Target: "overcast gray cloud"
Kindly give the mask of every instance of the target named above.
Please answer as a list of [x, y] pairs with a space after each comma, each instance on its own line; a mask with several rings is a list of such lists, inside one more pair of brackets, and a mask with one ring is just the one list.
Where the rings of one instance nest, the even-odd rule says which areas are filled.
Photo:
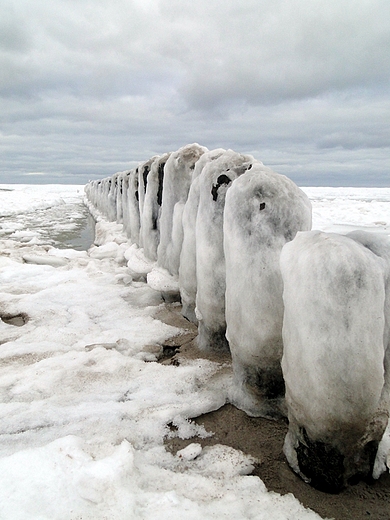
[[0, 182], [48, 182], [81, 183], [127, 169], [157, 153], [174, 150], [187, 143], [197, 142], [209, 148], [223, 147], [254, 154], [256, 158], [303, 185], [389, 185], [390, 107], [390, 2], [382, 0], [157, 0], [0, 0], [0, 145], [1, 163]]

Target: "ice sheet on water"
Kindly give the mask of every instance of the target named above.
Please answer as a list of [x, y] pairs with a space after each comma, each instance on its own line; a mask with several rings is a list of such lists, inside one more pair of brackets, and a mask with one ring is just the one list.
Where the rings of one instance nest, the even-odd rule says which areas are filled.
[[87, 208], [83, 203], [83, 186], [62, 186], [61, 188], [50, 186], [39, 187], [26, 185], [2, 185], [3, 187], [0, 191], [0, 239], [9, 238], [26, 243], [47, 244], [59, 247], [72, 247], [79, 250], [88, 248], [93, 241], [94, 223]]
[[309, 197], [311, 201], [313, 210], [313, 224], [312, 229], [330, 232], [346, 233], [358, 229], [363, 229], [388, 234], [390, 234], [390, 188], [330, 188], [316, 187], [308, 188], [301, 188]]

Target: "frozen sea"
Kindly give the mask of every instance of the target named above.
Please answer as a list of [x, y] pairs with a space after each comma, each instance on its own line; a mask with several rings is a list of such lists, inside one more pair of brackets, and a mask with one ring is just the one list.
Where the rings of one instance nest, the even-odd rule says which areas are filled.
[[[282, 496], [268, 491], [258, 477], [250, 476], [254, 459], [223, 444], [203, 449], [195, 442], [175, 455], [165, 451], [163, 438], [172, 434], [185, 438], [211, 435], [189, 419], [219, 408], [228, 401], [231, 368], [203, 359], [176, 366], [157, 363], [160, 347], [168, 338], [182, 332], [153, 318], [162, 303], [157, 292], [144, 283], [133, 281], [126, 264], [134, 249], [122, 233], [122, 226], [97, 218], [96, 245], [89, 246], [93, 238], [93, 223], [83, 202], [84, 186], [45, 185], [0, 185], [0, 520], [161, 519], [320, 519], [316, 513], [306, 509], [291, 495]], [[341, 232], [362, 229], [390, 235], [390, 188], [303, 188], [313, 203], [313, 229]], [[386, 470], [389, 435], [384, 440], [377, 468], [378, 472]], [[173, 434], [168, 424], [177, 427]]]

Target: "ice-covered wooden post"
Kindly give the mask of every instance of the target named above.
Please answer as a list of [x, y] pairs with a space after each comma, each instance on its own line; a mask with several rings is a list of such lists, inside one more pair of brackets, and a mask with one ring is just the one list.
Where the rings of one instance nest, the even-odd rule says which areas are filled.
[[157, 252], [157, 257], [158, 265], [164, 268], [172, 275], [178, 276], [181, 249], [183, 236], [182, 225], [181, 221], [183, 209], [187, 199], [192, 178], [192, 174], [196, 162], [207, 149], [195, 143], [193, 144], [184, 146], [175, 152], [171, 153], [165, 165], [164, 170], [162, 201], [162, 206], [160, 220], [160, 240]]
[[123, 223], [124, 215], [124, 205], [123, 205], [125, 182], [127, 172], [119, 172], [117, 175], [117, 181], [116, 204], [116, 219], [117, 223]]
[[138, 166], [138, 197], [140, 220], [139, 247], [143, 247], [143, 238], [142, 227], [142, 221], [144, 208], [144, 204], [147, 188], [150, 171], [154, 162], [158, 160], [159, 156], [156, 155], [151, 158]]
[[194, 323], [198, 323], [195, 312], [197, 285], [196, 274], [196, 222], [199, 204], [200, 188], [200, 175], [205, 165], [221, 156], [226, 151], [220, 148], [204, 153], [200, 158], [195, 165], [192, 177], [191, 185], [186, 203], [184, 207], [182, 218], [183, 234], [183, 240], [180, 258], [179, 275], [179, 283], [182, 306], [182, 313], [185, 318]]
[[196, 221], [196, 276], [197, 282], [196, 305], [196, 316], [198, 320], [198, 346], [205, 350], [228, 350], [228, 344], [226, 340], [225, 297], [226, 281], [224, 249], [223, 244], [223, 218], [226, 194], [231, 188], [233, 182], [241, 175], [251, 168], [255, 160], [252, 156], [239, 154], [231, 150], [227, 150], [215, 160], [206, 164], [199, 178], [199, 204]]
[[282, 365], [286, 386], [286, 402], [288, 409], [289, 429], [285, 442], [284, 451], [292, 468], [315, 487], [325, 491], [337, 492], [351, 480], [371, 475], [378, 445], [388, 421], [389, 401], [389, 380], [390, 260], [390, 242], [388, 238], [361, 232], [353, 233], [348, 236], [313, 231], [299, 234], [295, 239], [284, 247], [281, 257], [281, 269], [284, 286], [283, 296], [285, 309], [283, 330], [284, 350]]
[[128, 219], [125, 224], [126, 233], [133, 243], [139, 245], [140, 221], [139, 196], [139, 190], [138, 167], [129, 172], [127, 179], [127, 211]]
[[129, 179], [131, 170], [126, 170], [128, 171], [123, 172], [122, 181], [121, 205], [122, 207], [122, 220], [124, 232], [128, 235], [129, 217], [128, 195]]
[[118, 173], [117, 173], [110, 177], [109, 184], [109, 188], [107, 196], [107, 217], [109, 221], [114, 222], [117, 220], [117, 208], [116, 204], [117, 202], [118, 180]]
[[282, 294], [282, 280], [279, 265], [280, 252], [285, 243], [292, 240], [298, 231], [311, 229], [311, 204], [306, 195], [288, 178], [275, 172], [259, 163], [255, 163], [251, 169], [235, 180], [227, 193], [224, 216], [224, 244], [226, 264], [226, 309], [227, 335], [232, 355], [234, 375], [234, 386], [232, 390], [231, 402], [251, 415], [271, 417], [279, 415], [284, 396], [284, 385], [280, 363], [283, 349], [282, 340], [283, 307]]
[[150, 171], [147, 177], [147, 183], [143, 206], [143, 210], [141, 216], [141, 243], [144, 249], [144, 253], [147, 258], [155, 261], [157, 258], [157, 251], [160, 235], [160, 227], [159, 223], [161, 212], [164, 172], [164, 168], [170, 154], [167, 153], [153, 161], [150, 167]]
[[109, 219], [109, 205], [108, 201], [109, 195], [111, 189], [112, 181], [111, 177], [109, 177], [102, 180], [101, 190], [100, 199], [99, 197], [100, 202], [100, 206], [99, 209], [105, 217]]

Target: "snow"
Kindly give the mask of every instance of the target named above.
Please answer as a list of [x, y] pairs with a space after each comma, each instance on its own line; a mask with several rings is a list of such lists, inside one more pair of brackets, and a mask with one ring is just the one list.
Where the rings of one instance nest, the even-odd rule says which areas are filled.
[[[8, 500], [1, 502], [0, 512], [6, 515], [12, 511], [10, 518], [17, 520], [32, 518], [59, 520], [66, 518], [83, 519], [109, 518], [115, 520], [142, 518], [148, 520], [172, 518], [172, 519], [251, 518], [260, 520], [294, 518], [309, 519], [318, 517], [309, 511], [305, 511], [291, 495], [283, 497], [267, 492], [260, 480], [254, 477], [241, 477], [251, 470], [251, 459], [230, 448], [218, 445], [203, 450], [194, 460], [181, 456], [172, 456], [159, 449], [146, 453], [136, 450], [125, 440], [105, 456], [96, 460], [89, 448], [77, 437], [69, 436], [37, 449], [29, 449], [1, 460], [2, 477], [0, 494]], [[23, 497], [16, 496], [14, 483], [15, 479], [26, 491]], [[160, 464], [154, 462], [158, 457]]]
[[[250, 456], [222, 445], [201, 449], [189, 440], [196, 435], [203, 437], [211, 435], [189, 418], [220, 408], [226, 401], [232, 380], [231, 368], [203, 359], [193, 360], [179, 366], [164, 365], [156, 362], [166, 339], [183, 331], [162, 323], [154, 317], [162, 305], [160, 293], [141, 280], [134, 281], [127, 264], [134, 256], [134, 245], [128, 239], [121, 223], [109, 222], [97, 213], [97, 245], [86, 251], [58, 247], [50, 235], [77, 230], [83, 199], [83, 186], [60, 186], [1, 185], [0, 190], [0, 315], [4, 317], [0, 322], [0, 392], [2, 404], [0, 411], [0, 518], [16, 520], [137, 519], [197, 519], [201, 518], [252, 519], [313, 519], [319, 516], [303, 508], [292, 495], [283, 496], [267, 491], [259, 478], [249, 475], [253, 461]], [[341, 191], [316, 188], [314, 206], [316, 226], [334, 227], [375, 228], [388, 235], [390, 189], [376, 190], [369, 202], [363, 192], [353, 189]], [[175, 435], [190, 441], [188, 447], [174, 455], [166, 451], [163, 444], [164, 437]], [[20, 327], [10, 323], [6, 316], [20, 316]], [[135, 174], [129, 177], [136, 191]], [[27, 264], [23, 257], [34, 261]], [[349, 212], [348, 205], [357, 209]]]

